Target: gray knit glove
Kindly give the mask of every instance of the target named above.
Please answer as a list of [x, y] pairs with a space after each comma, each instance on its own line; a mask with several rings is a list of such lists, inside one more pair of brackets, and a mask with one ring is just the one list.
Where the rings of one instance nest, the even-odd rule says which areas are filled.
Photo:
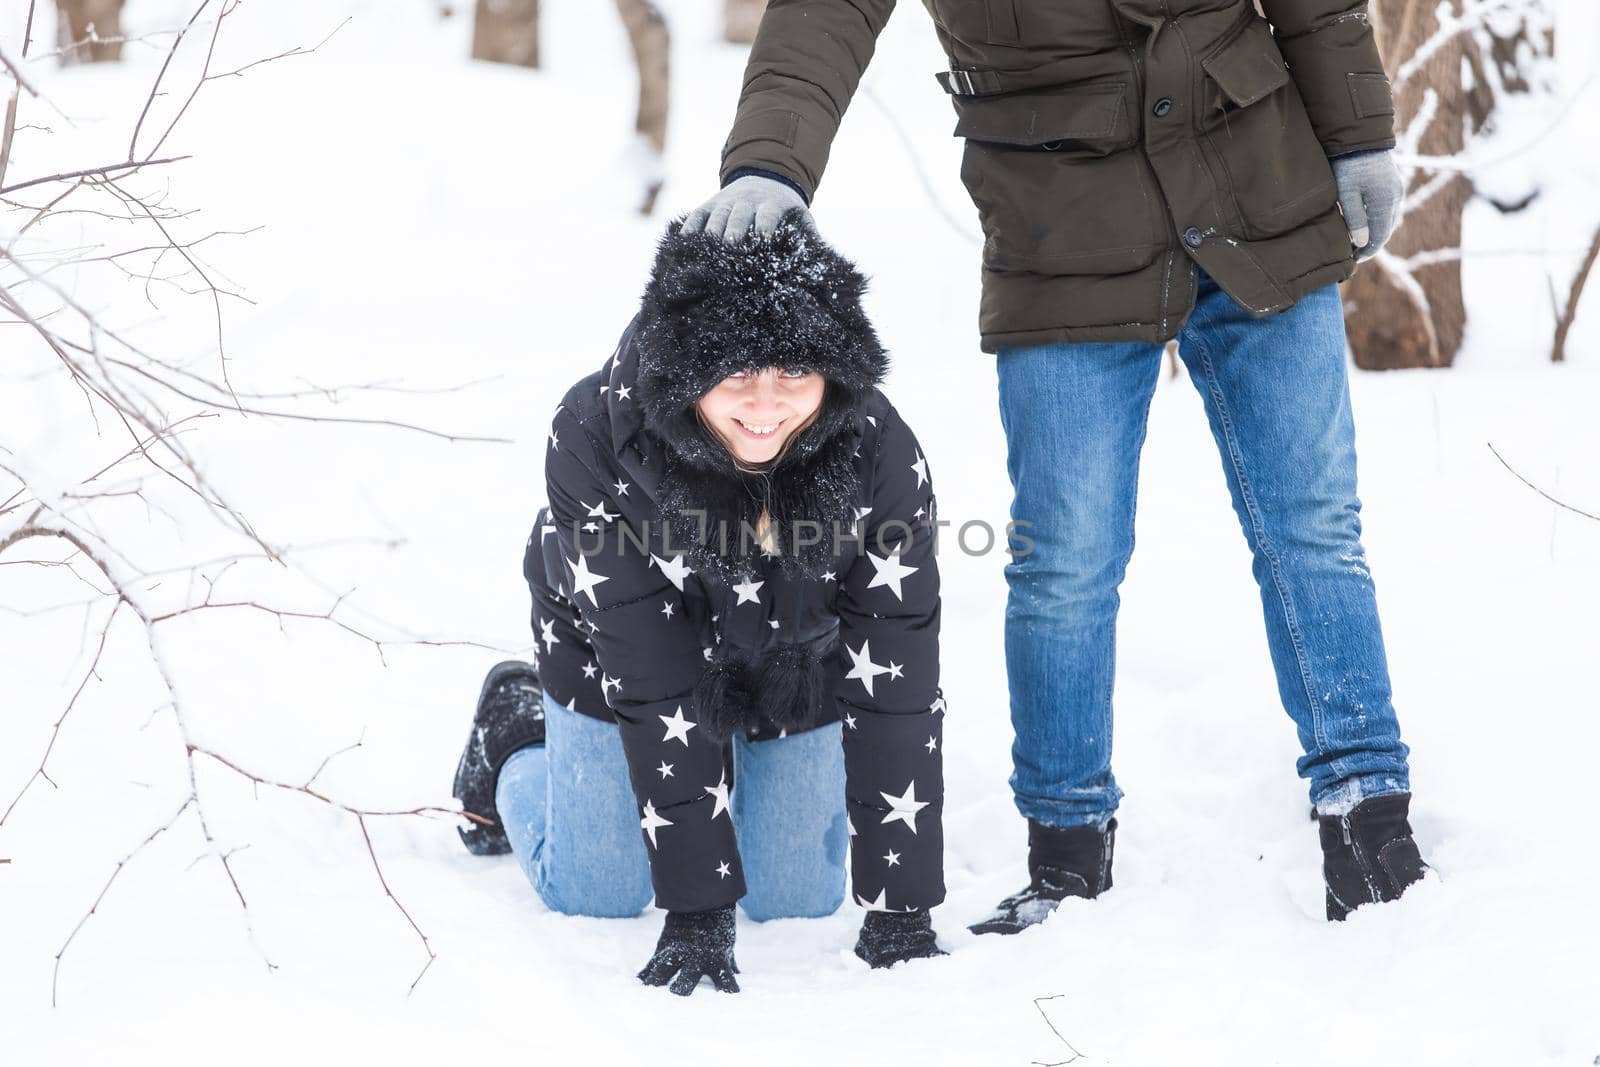
[[1339, 191], [1339, 200], [1358, 262], [1370, 259], [1386, 244], [1402, 218], [1405, 183], [1389, 148], [1356, 152], [1330, 160]]
[[781, 217], [789, 210], [798, 208], [802, 216], [799, 221], [814, 230], [814, 226], [804, 200], [796, 191], [781, 182], [757, 175], [747, 175], [736, 179], [689, 214], [682, 227], [683, 233], [696, 233], [702, 229], [733, 244], [745, 239], [753, 227], [758, 236], [765, 237], [772, 233]]

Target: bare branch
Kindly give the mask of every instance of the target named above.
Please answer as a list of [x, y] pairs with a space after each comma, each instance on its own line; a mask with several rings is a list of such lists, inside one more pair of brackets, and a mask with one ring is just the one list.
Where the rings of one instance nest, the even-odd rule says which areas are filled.
[[[130, 138], [127, 160], [132, 161], [137, 157], [136, 145], [142, 128], [173, 59], [184, 38], [210, 4], [212, 0], [202, 0], [183, 28], [178, 31], [155, 78]], [[217, 22], [220, 29], [221, 17]]]
[[1496, 459], [1514, 476], [1526, 486], [1559, 508], [1569, 511], [1588, 519], [1600, 522], [1600, 516], [1573, 506], [1555, 497], [1535, 484], [1510, 465], [1492, 444], [1486, 442], [1487, 446]]
[[43, 184], [93, 176], [105, 176], [117, 172], [132, 173], [147, 167], [163, 165], [189, 160], [192, 156], [185, 155], [158, 159], [149, 159], [137, 162], [132, 161], [55, 174], [30, 180], [5, 187], [0, 187], [0, 195], [10, 194], [21, 190]]
[[1600, 256], [1600, 229], [1597, 230], [1572, 284], [1565, 307], [1559, 316], [1551, 358], [1553, 362], [1564, 362], [1567, 338], [1576, 319], [1578, 309], [1585, 286], [1596, 261]]
[[51, 1007], [58, 1006], [59, 977], [63, 958], [80, 931], [97, 910], [123, 869], [130, 863], [161, 834], [170, 829], [195, 800], [192, 794], [184, 800], [168, 819], [153, 830], [127, 854], [117, 862], [109, 876], [87, 911], [77, 922], [56, 954], [52, 973], [51, 994]]

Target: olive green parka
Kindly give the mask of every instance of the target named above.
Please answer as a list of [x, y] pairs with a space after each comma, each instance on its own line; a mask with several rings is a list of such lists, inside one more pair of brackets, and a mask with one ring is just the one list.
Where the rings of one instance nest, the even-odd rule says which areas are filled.
[[[1166, 340], [1175, 337], [1194, 305], [1197, 263], [1252, 315], [1281, 311], [1310, 290], [1347, 278], [1356, 267], [1328, 158], [1365, 149], [1394, 147], [1393, 104], [1363, 0], [1262, 0], [1263, 19], [1251, 0], [924, 0], [950, 65], [935, 75], [957, 112], [954, 134], [965, 139], [961, 176], [976, 206], [984, 236], [979, 324], [982, 350], [1059, 341]], [[821, 179], [835, 134], [895, 0], [770, 0], [749, 57], [734, 125], [723, 149], [721, 176], [752, 168], [783, 176], [811, 197]]]

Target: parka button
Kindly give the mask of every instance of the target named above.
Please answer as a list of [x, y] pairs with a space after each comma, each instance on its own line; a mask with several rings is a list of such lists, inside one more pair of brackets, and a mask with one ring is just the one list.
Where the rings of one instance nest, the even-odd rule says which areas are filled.
[[1203, 242], [1203, 236], [1200, 230], [1194, 227], [1189, 227], [1183, 232], [1182, 237], [1185, 244], [1192, 248], [1198, 248]]
[[1156, 101], [1153, 107], [1153, 114], [1157, 117], [1164, 117], [1169, 114], [1172, 109], [1173, 103], [1171, 99], [1167, 97], [1163, 97]]

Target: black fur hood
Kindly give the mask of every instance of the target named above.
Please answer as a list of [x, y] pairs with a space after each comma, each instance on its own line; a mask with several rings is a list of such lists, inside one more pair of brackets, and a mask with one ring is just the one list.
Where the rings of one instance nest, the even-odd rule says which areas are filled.
[[[622, 436], [649, 435], [665, 454], [661, 479], [654, 492], [661, 522], [672, 529], [674, 543], [686, 546], [696, 567], [729, 578], [743, 571], [737, 552], [721, 552], [716, 531], [725, 529], [736, 546], [742, 522], [753, 528], [765, 508], [780, 536], [780, 564], [793, 574], [821, 575], [831, 563], [826, 537], [816, 546], [781, 542], [799, 523], [815, 522], [825, 531], [853, 525], [852, 505], [859, 492], [852, 459], [862, 437], [865, 400], [885, 376], [889, 359], [860, 303], [868, 280], [792, 210], [769, 238], [731, 246], [719, 237], [683, 233], [681, 220], [670, 223], [661, 237], [640, 306], [617, 359], [624, 378], [630, 370], [636, 386], [627, 397], [608, 397], [616, 411], [613, 426]], [[693, 410], [696, 401], [727, 376], [742, 369], [797, 368], [817, 372], [827, 380], [822, 409], [775, 465], [760, 474], [739, 470], [725, 446], [705, 429]]]

